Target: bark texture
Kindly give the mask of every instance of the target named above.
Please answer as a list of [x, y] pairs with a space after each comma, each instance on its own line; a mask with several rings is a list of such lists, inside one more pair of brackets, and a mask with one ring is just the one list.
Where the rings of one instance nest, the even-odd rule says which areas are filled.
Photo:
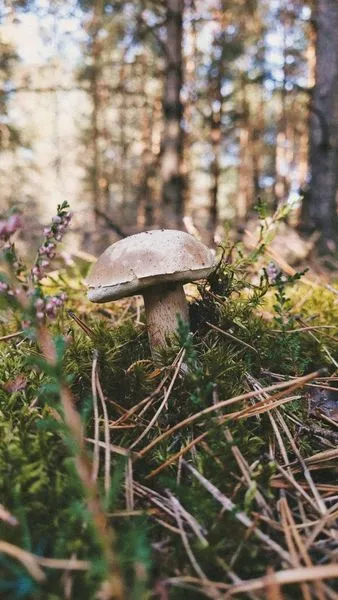
[[315, 84], [310, 122], [310, 159], [311, 181], [308, 199], [304, 202], [303, 221], [306, 229], [318, 229], [321, 234], [321, 242], [324, 249], [334, 250], [337, 232], [337, 217], [336, 206], [338, 186], [338, 4], [337, 0], [318, 0], [314, 20], [316, 31], [316, 57]]
[[183, 130], [182, 125], [183, 107], [180, 95], [183, 83], [183, 58], [182, 54], [183, 20], [184, 0], [167, 0], [166, 26], [167, 30], [166, 51], [166, 68], [164, 86], [163, 108], [164, 116], [164, 127], [162, 145], [162, 223], [166, 226], [182, 227], [182, 221], [184, 210], [184, 182], [182, 170], [183, 148]]

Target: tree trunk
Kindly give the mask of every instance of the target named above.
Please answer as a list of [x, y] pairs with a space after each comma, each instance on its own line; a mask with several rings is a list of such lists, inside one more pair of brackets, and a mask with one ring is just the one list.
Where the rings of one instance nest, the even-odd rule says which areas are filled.
[[183, 133], [182, 124], [183, 108], [180, 96], [183, 83], [183, 59], [182, 52], [184, 0], [167, 0], [166, 26], [167, 30], [166, 53], [166, 69], [164, 85], [163, 111], [164, 115], [164, 127], [162, 145], [162, 224], [168, 226], [181, 227], [184, 209], [184, 183], [182, 170], [183, 148]]
[[253, 202], [254, 190], [253, 183], [253, 151], [252, 136], [250, 118], [250, 107], [247, 98], [246, 84], [243, 80], [241, 83], [241, 120], [239, 130], [239, 158], [240, 156], [238, 171], [238, 192], [236, 204], [236, 208], [237, 224], [239, 228], [243, 227], [247, 218], [248, 212]]
[[120, 184], [121, 192], [120, 201], [119, 220], [124, 224], [125, 219], [129, 220], [127, 201], [128, 201], [128, 176], [127, 169], [128, 143], [126, 137], [126, 129], [128, 117], [127, 97], [125, 92], [126, 70], [126, 66], [124, 60], [120, 68], [119, 80], [122, 91], [122, 101], [119, 110], [119, 156], [120, 162], [119, 166], [120, 174]]
[[308, 230], [317, 229], [321, 234], [321, 249], [333, 251], [335, 247], [335, 241], [337, 230], [337, 223], [336, 200], [338, 188], [338, 4], [337, 0], [318, 0], [315, 16], [315, 26], [317, 30], [315, 84], [310, 122], [310, 164], [311, 180], [309, 196], [304, 202], [303, 219], [303, 228]]
[[[137, 224], [140, 230], [147, 229], [153, 225], [154, 217], [152, 190], [151, 184], [150, 183], [153, 170], [153, 156], [151, 152], [152, 121], [153, 115], [152, 107], [150, 107], [146, 96], [144, 96], [142, 110], [142, 143], [143, 147], [142, 152], [142, 160], [139, 184], [137, 209]], [[147, 75], [144, 72], [144, 77]]]
[[212, 183], [210, 191], [209, 224], [209, 233], [210, 237], [209, 241], [209, 245], [214, 245], [215, 232], [218, 222], [218, 203], [219, 183], [221, 171], [220, 166], [221, 144], [221, 130], [222, 108], [221, 83], [221, 77], [218, 78], [217, 95], [217, 102], [213, 102], [213, 106], [211, 120], [211, 136], [212, 152], [213, 154], [211, 166]]
[[101, 26], [102, 13], [101, 0], [97, 0], [94, 7], [94, 11], [92, 21], [92, 30], [91, 51], [92, 63], [90, 85], [90, 92], [92, 104], [91, 123], [92, 145], [92, 168], [91, 179], [93, 199], [93, 215], [94, 221], [97, 225], [97, 215], [96, 210], [103, 210], [100, 184], [99, 184], [101, 173], [100, 134], [100, 111], [101, 107], [99, 89], [99, 83], [101, 72], [100, 60], [101, 46], [99, 38], [99, 34]]

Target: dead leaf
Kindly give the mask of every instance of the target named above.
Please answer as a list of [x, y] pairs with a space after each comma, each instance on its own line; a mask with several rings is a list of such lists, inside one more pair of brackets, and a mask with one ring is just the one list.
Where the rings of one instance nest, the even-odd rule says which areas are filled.
[[3, 386], [3, 389], [7, 392], [11, 394], [15, 392], [23, 390], [26, 388], [28, 380], [26, 379], [28, 378], [23, 375], [18, 375], [14, 380], [10, 380], [6, 382]]

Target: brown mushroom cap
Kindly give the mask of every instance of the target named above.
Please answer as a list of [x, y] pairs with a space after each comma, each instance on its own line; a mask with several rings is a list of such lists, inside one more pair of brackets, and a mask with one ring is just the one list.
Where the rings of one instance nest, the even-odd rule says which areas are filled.
[[215, 258], [213, 252], [192, 236], [182, 231], [170, 230], [152, 230], [127, 237], [111, 245], [98, 259], [86, 281], [89, 289], [88, 294], [89, 300], [100, 303], [118, 299], [139, 293], [145, 288], [163, 283], [177, 282], [186, 283], [207, 277], [215, 266]]

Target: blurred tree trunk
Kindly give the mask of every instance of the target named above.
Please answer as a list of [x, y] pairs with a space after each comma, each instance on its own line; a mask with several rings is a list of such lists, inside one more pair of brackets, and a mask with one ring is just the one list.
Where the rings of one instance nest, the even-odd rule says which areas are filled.
[[151, 184], [151, 180], [153, 172], [153, 156], [151, 150], [151, 143], [153, 120], [153, 107], [150, 106], [146, 96], [144, 96], [142, 111], [142, 161], [139, 185], [137, 213], [137, 224], [139, 229], [146, 229], [152, 226], [154, 222], [153, 192]]
[[183, 132], [182, 125], [183, 107], [180, 95], [183, 83], [183, 57], [182, 53], [184, 0], [167, 0], [166, 21], [167, 36], [166, 41], [166, 63], [163, 104], [164, 120], [164, 128], [162, 142], [162, 224], [168, 226], [181, 227], [184, 209], [184, 180], [182, 171], [183, 149]]
[[241, 102], [241, 116], [239, 130], [239, 161], [238, 184], [238, 195], [236, 205], [237, 218], [239, 227], [243, 226], [246, 220], [248, 212], [253, 202], [253, 151], [252, 136], [250, 124], [250, 106], [247, 100], [247, 95], [246, 84], [242, 79], [240, 92]]
[[282, 87], [280, 93], [280, 109], [279, 120], [277, 128], [275, 162], [275, 183], [274, 190], [275, 194], [274, 203], [274, 208], [285, 202], [287, 199], [289, 188], [287, 161], [287, 148], [289, 141], [287, 137], [288, 120], [287, 107], [287, 55], [288, 51], [287, 40], [287, 36], [290, 26], [290, 16], [288, 10], [283, 5], [280, 12], [280, 17], [283, 30], [283, 59], [282, 68], [283, 76]]
[[208, 226], [210, 239], [209, 240], [209, 245], [214, 245], [214, 241], [215, 233], [218, 222], [218, 205], [219, 183], [221, 171], [220, 165], [221, 147], [221, 134], [222, 112], [222, 97], [221, 90], [222, 82], [221, 65], [219, 65], [218, 73], [215, 81], [214, 100], [212, 103], [211, 124], [211, 134], [212, 156], [211, 169], [212, 183], [210, 191], [209, 221]]
[[256, 93], [258, 100], [255, 118], [252, 127], [252, 162], [253, 194], [252, 203], [254, 206], [261, 192], [261, 186], [260, 181], [264, 166], [264, 144], [263, 140], [264, 132], [264, 95], [260, 86]]
[[128, 217], [127, 211], [128, 189], [127, 161], [128, 153], [128, 143], [126, 137], [126, 128], [128, 116], [127, 96], [125, 92], [126, 72], [126, 67], [124, 57], [120, 68], [119, 79], [119, 83], [122, 93], [121, 104], [119, 108], [119, 144], [120, 148], [119, 155], [120, 162], [119, 166], [120, 174], [121, 198], [119, 216], [119, 220], [123, 223], [126, 217]]
[[334, 251], [336, 244], [337, 224], [336, 201], [338, 186], [338, 4], [337, 0], [318, 0], [314, 20], [317, 38], [316, 43], [316, 57], [315, 84], [310, 122], [310, 166], [311, 180], [309, 193], [303, 204], [302, 228], [307, 230], [318, 229], [321, 234], [320, 246], [322, 250]]
[[197, 48], [197, 32], [196, 21], [198, 17], [195, 0], [186, 0], [185, 7], [185, 17], [187, 20], [187, 26], [185, 34], [185, 61], [184, 65], [186, 100], [184, 104], [184, 119], [185, 127], [183, 143], [184, 143], [183, 158], [183, 171], [186, 178], [184, 189], [184, 202], [185, 216], [191, 217], [193, 213], [194, 205], [192, 195], [192, 186], [190, 181], [193, 171], [192, 158], [190, 150], [195, 141], [196, 133], [193, 125], [196, 107], [197, 89], [197, 67], [198, 63]]
[[102, 0], [97, 0], [95, 3], [91, 27], [91, 48], [92, 64], [90, 72], [90, 94], [92, 102], [91, 124], [92, 142], [93, 156], [91, 181], [92, 185], [94, 222], [97, 222], [97, 210], [101, 211], [104, 207], [102, 205], [101, 190], [100, 186], [101, 168], [100, 143], [100, 126], [99, 122], [100, 116], [100, 100], [99, 83], [101, 71], [100, 61], [101, 45], [99, 35], [101, 27], [102, 11]]
[[213, 44], [214, 48], [213, 59], [209, 75], [210, 81], [210, 105], [211, 109], [210, 136], [212, 150], [211, 173], [210, 200], [209, 208], [208, 231], [208, 237], [207, 241], [209, 245], [214, 246], [215, 235], [219, 214], [219, 188], [221, 172], [221, 167], [220, 163], [221, 155], [222, 125], [222, 113], [223, 107], [222, 86], [224, 75], [224, 71], [227, 66], [227, 44], [223, 33], [227, 22], [224, 2], [222, 1], [219, 7], [221, 9], [216, 16], [218, 28]]

